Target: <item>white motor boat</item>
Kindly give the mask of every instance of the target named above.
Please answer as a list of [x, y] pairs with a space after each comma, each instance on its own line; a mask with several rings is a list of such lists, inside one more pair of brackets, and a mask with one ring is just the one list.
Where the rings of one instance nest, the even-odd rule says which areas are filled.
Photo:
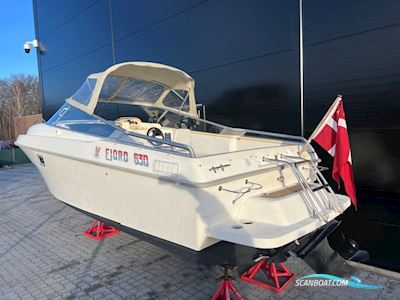
[[69, 98], [48, 122], [32, 126], [26, 134], [18, 137], [17, 144], [37, 167], [51, 192], [56, 198], [111, 225], [151, 241], [162, 247], [214, 261], [220, 252], [221, 260], [237, 262], [253, 255], [276, 253], [279, 249], [284, 251], [309, 248], [315, 240], [325, 237], [335, 223], [334, 219], [350, 205], [349, 197], [334, 193], [318, 169], [319, 159], [311, 146], [306, 144], [306, 151], [300, 151], [306, 142], [302, 137], [228, 127], [199, 118], [196, 106], [193, 78], [181, 70], [161, 64], [142, 62], [128, 62], [112, 66], [103, 72], [89, 75], [79, 90]]

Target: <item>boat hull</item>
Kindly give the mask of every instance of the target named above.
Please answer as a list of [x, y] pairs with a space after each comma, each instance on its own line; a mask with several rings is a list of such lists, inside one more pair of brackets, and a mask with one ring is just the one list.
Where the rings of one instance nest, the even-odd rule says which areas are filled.
[[268, 257], [272, 261], [284, 262], [289, 255], [289, 251], [302, 258], [306, 258], [309, 253], [313, 250], [337, 228], [341, 224], [337, 220], [333, 220], [318, 229], [304, 236], [295, 242], [290, 243], [284, 247], [273, 249], [260, 249], [224, 241], [220, 241], [200, 251], [196, 251], [191, 249], [145, 233], [122, 225], [121, 224], [105, 218], [69, 205], [72, 208], [92, 218], [103, 222], [119, 230], [169, 252], [174, 255], [178, 255], [187, 261], [212, 267], [218, 265], [238, 266], [239, 273], [248, 269], [253, 264], [256, 259], [262, 256]]
[[[259, 249], [275, 249], [286, 245], [316, 230], [335, 218], [340, 213], [335, 210], [329, 210], [328, 219], [324, 221], [314, 217], [299, 192], [285, 196], [273, 197], [270, 192], [281, 186], [290, 186], [297, 181], [288, 168], [276, 167], [263, 160], [264, 155], [271, 155], [275, 153], [295, 151], [295, 146], [277, 147], [236, 152], [202, 158], [182, 157], [134, 146], [121, 144], [95, 137], [68, 132], [45, 125], [34, 125], [27, 134], [19, 137], [17, 143], [37, 167], [52, 194], [58, 199], [74, 207], [132, 229], [195, 251], [201, 251], [219, 242], [223, 241]], [[338, 195], [346, 208], [350, 203], [347, 197]], [[148, 157], [146, 162], [138, 158]], [[301, 170], [307, 175], [307, 167]]]
[[[211, 197], [206, 191], [202, 191], [195, 187], [184, 185], [171, 181], [135, 173], [128, 172], [118, 169], [111, 169], [104, 166], [58, 156], [52, 154], [25, 148], [25, 152], [36, 165], [48, 188], [54, 197], [71, 206], [122, 225], [192, 249], [199, 251], [219, 241], [207, 236], [207, 224], [198, 212], [207, 201], [204, 197]], [[38, 160], [38, 156], [43, 158], [45, 165], [41, 164]], [[202, 201], [198, 201], [199, 197]]]

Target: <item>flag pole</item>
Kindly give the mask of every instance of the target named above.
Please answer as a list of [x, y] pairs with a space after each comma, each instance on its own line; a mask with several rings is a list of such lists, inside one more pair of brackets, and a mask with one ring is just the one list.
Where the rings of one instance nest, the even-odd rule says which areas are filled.
[[300, 87], [300, 126], [301, 136], [304, 137], [304, 65], [303, 44], [303, 0], [299, 0], [299, 55]]
[[334, 101], [317, 126], [308, 139], [299, 152], [300, 155], [304, 153], [305, 152], [305, 148], [310, 144], [312, 140], [315, 136], [314, 135], [318, 132], [320, 128], [323, 124], [332, 111], [336, 106], [338, 102], [342, 100], [342, 95], [338, 94]]

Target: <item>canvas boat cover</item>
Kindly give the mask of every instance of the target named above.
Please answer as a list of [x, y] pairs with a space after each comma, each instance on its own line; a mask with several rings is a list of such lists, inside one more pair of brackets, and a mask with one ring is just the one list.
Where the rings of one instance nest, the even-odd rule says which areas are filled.
[[89, 75], [82, 86], [69, 98], [65, 101], [71, 105], [89, 114], [93, 114], [98, 102], [114, 101], [120, 103], [137, 104], [170, 109], [182, 111], [193, 116], [197, 117], [196, 105], [194, 94], [194, 87], [195, 83], [193, 78], [183, 71], [176, 68], [161, 64], [149, 62], [127, 62], [114, 65], [102, 72]]

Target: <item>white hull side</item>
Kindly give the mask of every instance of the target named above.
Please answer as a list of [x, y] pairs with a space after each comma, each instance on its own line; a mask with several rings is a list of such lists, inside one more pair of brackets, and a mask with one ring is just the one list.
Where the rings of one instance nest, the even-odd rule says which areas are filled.
[[66, 203], [83, 210], [117, 222], [125, 226], [184, 246], [199, 251], [219, 241], [208, 237], [207, 223], [200, 216], [199, 211], [209, 210], [205, 206], [212, 201], [214, 209], [219, 218], [224, 219], [232, 217], [222, 206], [216, 210], [216, 200], [204, 189], [200, 189], [153, 177], [137, 174], [71, 159], [61, 157], [46, 153], [44, 156], [46, 165], [45, 167], [37, 163], [36, 151], [24, 149], [25, 151], [38, 168], [52, 194], [58, 199]]

